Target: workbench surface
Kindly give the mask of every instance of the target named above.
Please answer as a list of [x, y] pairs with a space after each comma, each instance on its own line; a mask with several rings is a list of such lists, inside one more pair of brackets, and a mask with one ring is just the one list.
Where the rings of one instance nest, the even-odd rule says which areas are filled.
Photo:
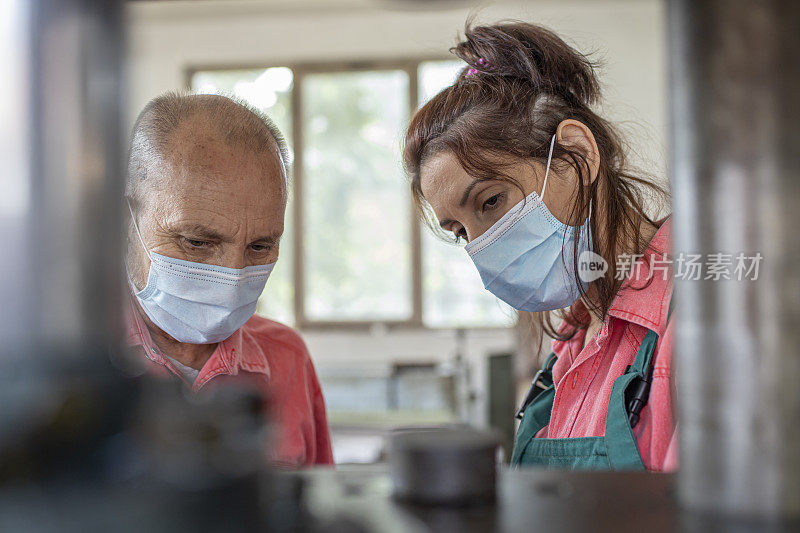
[[642, 532], [653, 533], [677, 531], [679, 527], [673, 495], [674, 475], [635, 473], [581, 473], [502, 469], [499, 475], [497, 503], [459, 508], [435, 507], [399, 502], [391, 498], [392, 483], [388, 474], [382, 467], [341, 467], [336, 471], [328, 469], [311, 469], [297, 474], [304, 479], [304, 500], [307, 507], [319, 520], [338, 522], [338, 527], [352, 527], [352, 531], [387, 532], [464, 532], [579, 531]]

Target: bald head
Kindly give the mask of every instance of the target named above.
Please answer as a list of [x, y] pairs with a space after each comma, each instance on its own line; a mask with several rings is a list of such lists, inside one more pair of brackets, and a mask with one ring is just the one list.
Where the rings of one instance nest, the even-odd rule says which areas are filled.
[[[126, 195], [137, 207], [150, 187], [163, 177], [165, 167], [177, 162], [178, 157], [184, 165], [202, 164], [202, 161], [187, 160], [181, 151], [191, 144], [191, 138], [223, 145], [244, 155], [269, 158], [278, 157], [284, 170], [282, 178], [285, 182], [285, 169], [288, 165], [288, 150], [283, 136], [268, 116], [244, 103], [219, 95], [183, 95], [176, 93], [167, 93], [150, 101], [140, 113], [134, 126], [129, 155]], [[202, 159], [201, 152], [192, 154]]]

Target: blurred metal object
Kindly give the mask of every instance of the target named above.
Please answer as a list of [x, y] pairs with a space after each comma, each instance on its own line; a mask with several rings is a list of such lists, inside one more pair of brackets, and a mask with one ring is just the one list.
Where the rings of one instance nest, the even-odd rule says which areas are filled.
[[[122, 186], [120, 129], [122, 42], [122, 1], [59, 0], [7, 1], [9, 19], [3, 19], [3, 39], [10, 41], [7, 79], [11, 101], [4, 103], [3, 140], [19, 150], [10, 157], [9, 195], [0, 215], [3, 221], [0, 278], [0, 393], [0, 451], [19, 445], [33, 435], [51, 435], [49, 442], [67, 464], [101, 431], [114, 431], [116, 425], [105, 423], [121, 417], [108, 415], [126, 401], [108, 355], [119, 347], [120, 240], [118, 205]], [[67, 429], [56, 438], [51, 428]], [[83, 423], [83, 433], [68, 425]], [[103, 404], [95, 404], [97, 398], [107, 398]]]
[[394, 496], [400, 499], [423, 504], [470, 505], [493, 502], [495, 498], [498, 438], [492, 434], [465, 427], [455, 428], [407, 429], [396, 430], [389, 438], [389, 465], [394, 487]]
[[180, 381], [172, 379], [148, 379], [143, 382], [141, 399], [133, 419], [116, 438], [107, 479], [109, 490], [126, 495], [130, 503], [121, 505], [120, 512], [130, 513], [133, 508], [147, 517], [148, 530], [165, 531], [201, 530], [206, 531], [245, 531], [266, 530], [268, 505], [272, 497], [272, 477], [267, 469], [267, 429], [264, 423], [265, 398], [255, 384], [249, 387], [240, 382], [216, 381], [194, 395]]
[[265, 398], [254, 383], [250, 388], [243, 383], [215, 382], [197, 393], [190, 392], [181, 381], [173, 379], [144, 380], [142, 394], [134, 418], [126, 429], [126, 435], [143, 449], [140, 455], [149, 457], [150, 464], [145, 470], [152, 479], [175, 486], [196, 490], [225, 481], [258, 474], [265, 470], [268, 437], [264, 419]]
[[30, 167], [26, 182], [27, 196], [24, 208], [17, 210], [15, 218], [24, 236], [13, 250], [5, 250], [4, 261], [15, 261], [15, 277], [3, 281], [25, 289], [14, 302], [4, 302], [2, 324], [7, 315], [25, 310], [23, 327], [3, 332], [3, 338], [27, 346], [54, 347], [61, 353], [78, 347], [85, 354], [88, 343], [106, 348], [119, 339], [119, 310], [121, 239], [119, 207], [124, 181], [121, 162], [124, 149], [120, 116], [122, 96], [122, 0], [41, 0], [26, 3], [27, 19], [20, 21], [27, 30], [25, 48], [29, 52], [25, 84], [29, 91], [19, 111], [32, 118], [29, 131]]
[[[365, 530], [375, 533], [416, 533], [465, 532], [474, 533], [565, 532], [632, 532], [664, 533], [681, 531], [674, 501], [672, 497], [673, 476], [642, 473], [581, 472], [548, 471], [540, 469], [498, 469], [497, 502], [491, 505], [451, 506], [426, 505], [391, 498], [390, 475], [375, 466], [366, 468], [319, 469], [298, 473], [306, 482], [305, 500], [311, 513], [321, 517], [335, 515], [360, 520]], [[761, 532], [758, 528], [740, 527], [736, 533]], [[713, 527], [715, 523], [707, 531], [733, 531]]]
[[793, 0], [676, 0], [668, 3], [672, 87], [672, 166], [675, 220], [675, 253], [759, 253], [763, 255], [758, 281], [687, 281], [678, 284], [677, 361], [681, 439], [679, 493], [683, 508], [725, 514], [769, 519], [800, 518], [800, 345], [800, 128], [800, 3]]
[[122, 130], [123, 0], [3, 0], [2, 55], [10, 60], [0, 63], [12, 101], [3, 103], [1, 120], [3, 153], [10, 147], [8, 186], [0, 211], [3, 224], [0, 277], [0, 531], [180, 531], [192, 529], [205, 531], [260, 530], [279, 512], [267, 505], [276, 495], [264, 466], [268, 451], [264, 439], [264, 399], [238, 383], [235, 389], [222, 387], [218, 377], [203, 395], [190, 395], [178, 381], [152, 381], [142, 378], [144, 359], [140, 354], [128, 361], [121, 343], [122, 247], [121, 204], [124, 179]]
[[[0, 308], [0, 339], [5, 344], [20, 340], [21, 331], [30, 320], [31, 309], [24, 297], [33, 280], [25, 274], [29, 266], [27, 256], [24, 252], [26, 243], [26, 223], [31, 211], [30, 205], [31, 169], [32, 160], [31, 147], [32, 118], [30, 114], [32, 82], [31, 75], [31, 16], [29, 3], [24, 0], [3, 0], [0, 4], [0, 73], [4, 81], [4, 98], [0, 99], [0, 159], [4, 162], [0, 173], [0, 244], [4, 252], [0, 257], [0, 300], [5, 303]], [[12, 353], [15, 347], [12, 343], [8, 350]], [[1, 348], [0, 356], [6, 351]]]
[[515, 418], [508, 415], [515, 411], [516, 396], [513, 364], [514, 360], [514, 354], [510, 353], [489, 354], [488, 363], [488, 419], [489, 427], [497, 432], [503, 451], [503, 461], [507, 464], [510, 459], [515, 437]]
[[[306, 516], [298, 503], [302, 492], [285, 490], [265, 467], [266, 433], [263, 421], [264, 399], [257, 389], [222, 381], [204, 389], [203, 393], [191, 396], [180, 381], [154, 378], [138, 381], [138, 388], [105, 389], [102, 397], [96, 394], [93, 382], [86, 380], [87, 390], [80, 396], [64, 396], [62, 415], [36, 432], [28, 432], [16, 449], [7, 447], [0, 451], [0, 531], [146, 531], [165, 532], [191, 530], [214, 531], [284, 531], [282, 524], [302, 524]], [[58, 448], [66, 442], [68, 452]]]

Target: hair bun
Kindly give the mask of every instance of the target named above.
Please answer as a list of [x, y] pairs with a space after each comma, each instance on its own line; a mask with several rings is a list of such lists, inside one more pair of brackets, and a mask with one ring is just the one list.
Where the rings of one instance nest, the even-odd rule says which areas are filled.
[[491, 25], [474, 26], [468, 21], [465, 30], [465, 40], [456, 45], [451, 51], [471, 66], [464, 74], [486, 73], [491, 75], [523, 79], [539, 90], [568, 99], [575, 99], [587, 105], [597, 102], [600, 95], [599, 83], [594, 70], [594, 65], [588, 58], [571, 47], [553, 32], [539, 25], [521, 22], [510, 22]]

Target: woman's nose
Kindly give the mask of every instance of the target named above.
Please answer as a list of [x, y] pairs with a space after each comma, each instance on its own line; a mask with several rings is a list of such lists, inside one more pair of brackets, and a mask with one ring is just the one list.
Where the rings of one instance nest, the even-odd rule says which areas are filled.
[[467, 234], [467, 242], [471, 242], [473, 240], [477, 238], [485, 232], [489, 228], [478, 224], [474, 224], [468, 227], [464, 227]]

